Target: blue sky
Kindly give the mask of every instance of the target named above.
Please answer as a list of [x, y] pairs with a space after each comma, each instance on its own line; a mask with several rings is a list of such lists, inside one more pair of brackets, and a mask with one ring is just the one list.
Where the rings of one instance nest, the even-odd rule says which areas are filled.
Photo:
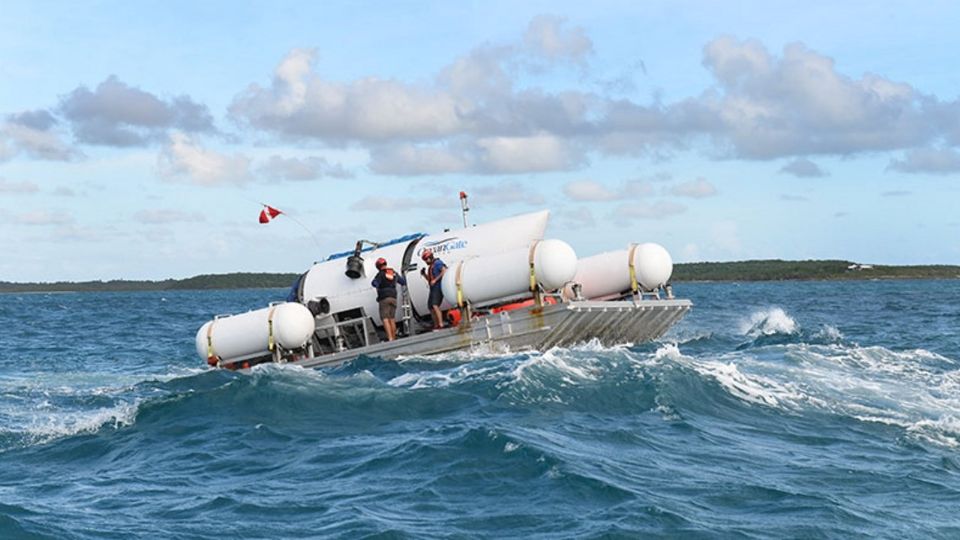
[[[548, 207], [554, 212], [548, 236], [566, 239], [583, 256], [644, 240], [664, 244], [677, 261], [833, 258], [892, 264], [960, 263], [960, 72], [956, 68], [958, 6], [954, 3], [780, 2], [473, 2], [318, 3], [148, 2], [5, 2], [0, 19], [0, 243], [0, 281], [164, 278], [237, 271], [297, 271], [361, 238], [381, 239], [458, 225], [458, 191], [471, 194], [471, 219], [483, 221]], [[266, 226], [256, 223], [260, 200], [284, 210], [311, 230], [316, 240], [284, 216]]]

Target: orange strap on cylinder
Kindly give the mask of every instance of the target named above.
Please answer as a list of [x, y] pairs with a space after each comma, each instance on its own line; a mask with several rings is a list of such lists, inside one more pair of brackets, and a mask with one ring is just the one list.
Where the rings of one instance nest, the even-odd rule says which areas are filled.
[[274, 349], [275, 342], [274, 338], [273, 325], [273, 316], [276, 306], [271, 306], [271, 307], [268, 313], [268, 350], [272, 352]]
[[528, 259], [530, 275], [529, 278], [530, 278], [529, 289], [532, 292], [536, 290], [535, 258], [536, 249], [541, 240], [535, 240], [530, 246]]
[[629, 273], [631, 288], [632, 293], [638, 293], [639, 286], [636, 275], [636, 271], [634, 263], [634, 257], [636, 249], [639, 246], [636, 244], [630, 244], [628, 252], [628, 259]]
[[462, 272], [464, 261], [460, 260], [458, 263], [455, 275], [455, 280], [457, 295], [457, 303], [458, 307], [462, 307], [464, 303], [462, 287]]
[[207, 346], [208, 358], [213, 357], [214, 353], [212, 342], [212, 330], [216, 320], [210, 322], [207, 332]]

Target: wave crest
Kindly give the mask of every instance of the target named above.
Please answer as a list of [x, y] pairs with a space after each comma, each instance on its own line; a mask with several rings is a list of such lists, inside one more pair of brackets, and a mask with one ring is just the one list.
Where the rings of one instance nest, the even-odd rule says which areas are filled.
[[793, 318], [789, 315], [780, 307], [771, 307], [752, 313], [748, 319], [741, 322], [740, 329], [741, 334], [751, 337], [768, 336], [780, 334], [783, 335], [793, 335], [799, 333], [799, 326]]

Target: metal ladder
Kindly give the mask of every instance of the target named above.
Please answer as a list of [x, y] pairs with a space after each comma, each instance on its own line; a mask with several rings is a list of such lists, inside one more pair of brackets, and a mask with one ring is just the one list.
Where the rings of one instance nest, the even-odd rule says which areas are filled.
[[400, 295], [401, 299], [400, 310], [401, 316], [400, 318], [402, 322], [401, 327], [405, 336], [412, 336], [413, 334], [411, 330], [411, 322], [413, 318], [413, 313], [407, 286], [401, 286]]

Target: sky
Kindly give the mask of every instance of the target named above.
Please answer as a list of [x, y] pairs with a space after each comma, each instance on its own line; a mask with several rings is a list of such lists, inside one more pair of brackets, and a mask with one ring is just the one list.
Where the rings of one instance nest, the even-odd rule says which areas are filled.
[[[875, 264], [960, 264], [960, 70], [958, 66], [960, 4], [952, 2], [618, 2], [291, 2], [55, 2], [5, 0], [0, 16], [0, 281], [35, 281], [181, 278], [210, 272], [297, 272], [362, 238], [376, 241], [460, 226], [458, 192], [468, 192], [473, 223], [546, 208], [552, 211], [547, 237], [565, 239], [582, 257], [647, 240], [665, 245], [677, 262], [759, 259], [842, 259]], [[265, 226], [256, 220], [264, 202], [286, 213]]]

